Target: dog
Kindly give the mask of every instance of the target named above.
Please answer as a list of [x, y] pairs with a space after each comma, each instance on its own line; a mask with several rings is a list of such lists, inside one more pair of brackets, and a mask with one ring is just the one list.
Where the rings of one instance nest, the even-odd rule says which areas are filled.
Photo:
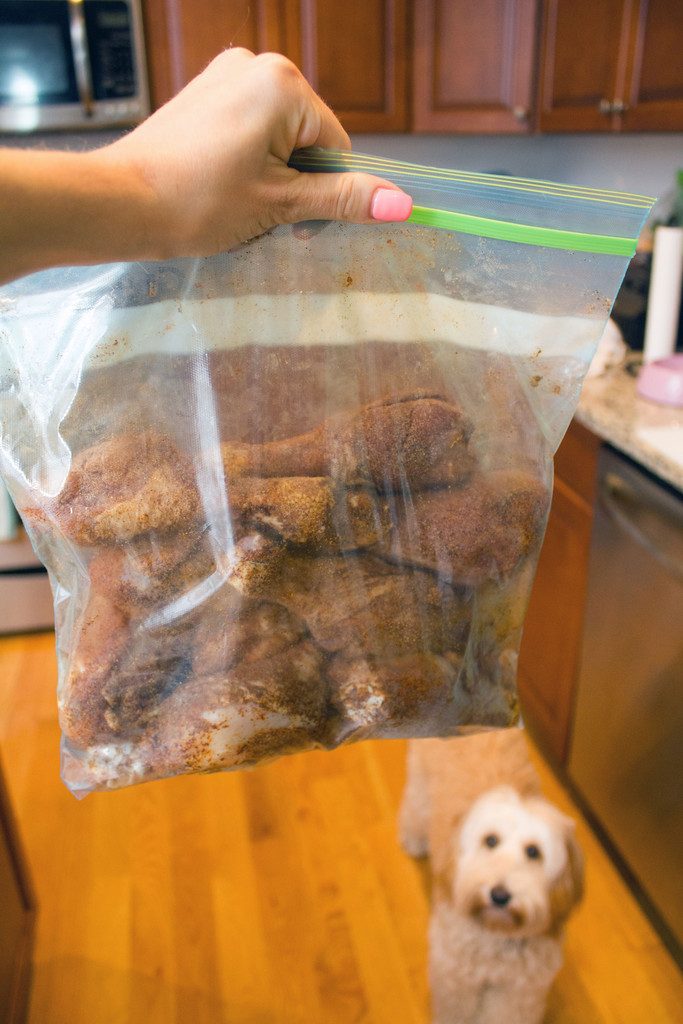
[[583, 892], [583, 857], [574, 835], [574, 822], [542, 797], [538, 778], [530, 762], [522, 729], [505, 729], [454, 739], [412, 740], [408, 750], [408, 776], [399, 818], [400, 838], [405, 851], [415, 857], [429, 855], [432, 881], [432, 910], [430, 924], [430, 977], [434, 1024], [542, 1024], [548, 991], [562, 963], [562, 928]]

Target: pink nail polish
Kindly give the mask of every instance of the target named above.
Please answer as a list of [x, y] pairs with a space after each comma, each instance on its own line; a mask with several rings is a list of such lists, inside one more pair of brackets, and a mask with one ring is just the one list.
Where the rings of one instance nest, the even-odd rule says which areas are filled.
[[371, 215], [374, 220], [386, 222], [407, 220], [412, 210], [413, 203], [411, 197], [400, 191], [383, 188], [378, 188], [374, 193], [371, 204]]

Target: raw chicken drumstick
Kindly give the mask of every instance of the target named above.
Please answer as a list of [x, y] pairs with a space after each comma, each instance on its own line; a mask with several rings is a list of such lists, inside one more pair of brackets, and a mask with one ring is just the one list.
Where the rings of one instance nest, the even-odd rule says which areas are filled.
[[466, 446], [473, 427], [460, 409], [439, 397], [410, 397], [370, 404], [357, 411], [333, 416], [310, 432], [294, 437], [258, 445], [223, 443], [221, 449], [226, 475], [229, 479], [240, 476], [278, 477], [297, 476], [330, 477], [347, 485], [371, 484], [380, 490], [389, 491], [405, 487], [420, 488], [458, 482], [468, 477], [473, 468], [473, 460]]

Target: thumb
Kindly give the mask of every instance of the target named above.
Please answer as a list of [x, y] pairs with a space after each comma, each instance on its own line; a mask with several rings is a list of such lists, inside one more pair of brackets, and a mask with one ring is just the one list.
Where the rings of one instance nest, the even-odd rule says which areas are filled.
[[393, 184], [368, 174], [356, 172], [339, 173], [297, 173], [289, 185], [286, 206], [287, 221], [291, 223], [310, 219], [337, 220], [355, 223], [394, 222], [407, 220], [412, 210], [412, 199]]

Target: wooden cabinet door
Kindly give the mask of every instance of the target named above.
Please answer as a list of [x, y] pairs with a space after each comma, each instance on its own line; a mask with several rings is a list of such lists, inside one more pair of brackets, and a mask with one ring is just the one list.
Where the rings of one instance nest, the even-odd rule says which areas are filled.
[[206, 67], [217, 54], [232, 45], [246, 47], [255, 52], [273, 51], [283, 53], [299, 66], [301, 57], [299, 40], [297, 0], [144, 0], [144, 15], [151, 98], [153, 107], [159, 107]]
[[417, 0], [414, 10], [413, 82], [413, 128], [417, 131], [481, 132], [522, 133], [531, 130], [535, 64], [537, 0]]
[[255, 52], [280, 51], [300, 67], [315, 90], [326, 100], [349, 131], [400, 131], [408, 129], [407, 0], [344, 0], [343, 4], [320, 0], [145, 0], [145, 21], [152, 102], [157, 108], [200, 72], [218, 52], [232, 45], [245, 46]]
[[524, 720], [543, 748], [557, 764], [563, 764], [567, 754], [584, 607], [586, 575], [592, 517], [589, 509], [562, 480], [556, 479], [549, 521], [525, 623], [519, 663], [519, 683], [521, 710]]
[[557, 764], [563, 764], [567, 758], [573, 710], [575, 685], [579, 664], [599, 448], [600, 440], [580, 424], [573, 422], [556, 456], [555, 463], [556, 476], [550, 516], [524, 627], [518, 674], [522, 715], [543, 748]]
[[408, 129], [407, 0], [344, 0], [340, 4], [326, 0], [301, 0], [301, 69], [313, 87], [334, 111], [346, 129], [353, 132], [403, 131]]
[[641, 0], [633, 4], [629, 62], [622, 123], [623, 130], [639, 131], [646, 130], [683, 130], [683, 0]]
[[545, 0], [543, 13], [538, 125], [541, 131], [553, 132], [572, 131], [609, 131], [620, 127], [619, 115], [613, 112], [615, 99], [623, 95], [629, 44], [631, 0]]

